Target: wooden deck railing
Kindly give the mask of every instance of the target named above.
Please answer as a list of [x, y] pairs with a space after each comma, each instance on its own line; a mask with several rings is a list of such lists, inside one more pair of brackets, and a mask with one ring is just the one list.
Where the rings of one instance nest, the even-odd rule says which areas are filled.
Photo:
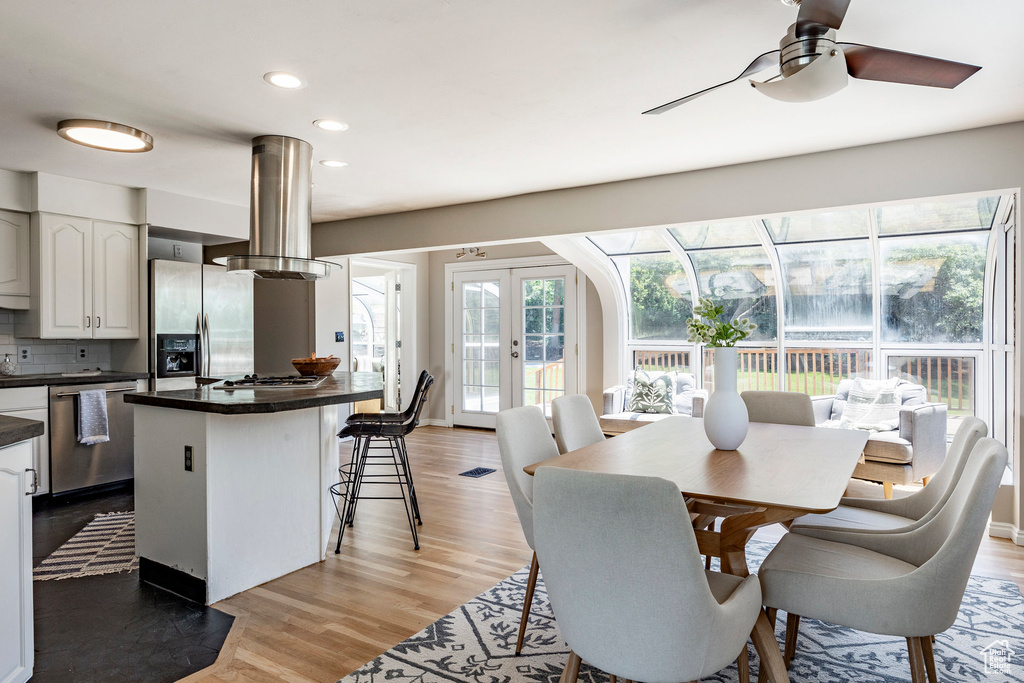
[[[900, 376], [926, 387], [930, 401], [946, 403], [950, 411], [974, 413], [974, 359], [969, 357], [941, 356], [918, 357], [889, 356], [888, 376]], [[871, 375], [872, 353], [870, 349], [791, 348], [786, 350], [784, 367], [788, 375], [788, 390], [815, 395], [834, 394], [840, 381], [850, 377]], [[776, 349], [737, 348], [738, 375], [738, 390], [781, 390], [779, 374], [782, 370]], [[650, 372], [700, 372], [692, 367], [690, 350], [634, 350], [633, 364]], [[706, 389], [713, 390], [713, 349], [706, 348], [704, 367]]]
[[889, 375], [902, 377], [926, 387], [929, 401], [934, 402], [946, 403], [950, 411], [966, 412], [972, 415], [975, 411], [974, 394], [974, 358], [968, 357], [934, 356], [926, 357], [890, 356], [889, 361]]

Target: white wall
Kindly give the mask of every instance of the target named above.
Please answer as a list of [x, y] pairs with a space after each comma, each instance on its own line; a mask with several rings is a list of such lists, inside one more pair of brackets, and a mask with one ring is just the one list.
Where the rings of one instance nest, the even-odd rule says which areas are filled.
[[[348, 258], [340, 257], [326, 259], [342, 266], [333, 270], [329, 278], [315, 281], [315, 351], [318, 356], [328, 356], [333, 355], [342, 359], [341, 369], [350, 368], [349, 342], [350, 338], [350, 267]], [[345, 334], [345, 342], [335, 342], [335, 334], [339, 331]]]

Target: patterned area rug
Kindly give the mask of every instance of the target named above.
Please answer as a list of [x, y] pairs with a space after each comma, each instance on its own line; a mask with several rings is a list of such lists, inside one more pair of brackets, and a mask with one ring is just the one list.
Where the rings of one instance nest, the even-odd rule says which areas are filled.
[[[528, 571], [523, 569], [339, 681], [345, 683], [428, 683], [442, 682], [511, 683], [517, 681], [558, 682], [569, 650], [557, 630], [542, 580], [538, 584], [522, 656], [513, 655]], [[1024, 682], [1024, 598], [1013, 582], [971, 576], [956, 624], [937, 638], [934, 650], [939, 677], [943, 682]], [[793, 683], [811, 682], [904, 683], [911, 680], [905, 639], [873, 635], [805, 618], [801, 623], [797, 654], [789, 671]], [[773, 545], [753, 540], [748, 546], [748, 565], [755, 570]], [[605, 683], [609, 676], [583, 663], [579, 681], [586, 683]], [[700, 681], [721, 683], [737, 681], [736, 664]], [[758, 661], [753, 646], [749, 645], [752, 680], [756, 680]], [[784, 641], [785, 614], [780, 612], [777, 620], [779, 643]]]
[[33, 580], [57, 580], [131, 571], [137, 568], [138, 560], [135, 556], [135, 537], [134, 512], [117, 512], [97, 515], [87, 526], [60, 547], [33, 570]]

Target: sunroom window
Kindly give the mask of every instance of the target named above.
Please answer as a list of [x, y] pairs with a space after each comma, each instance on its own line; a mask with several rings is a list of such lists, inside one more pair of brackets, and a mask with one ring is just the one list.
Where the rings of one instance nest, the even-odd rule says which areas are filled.
[[629, 302], [630, 337], [637, 340], [677, 340], [686, 338], [686, 321], [692, 314], [692, 293], [684, 266], [667, 248], [665, 242], [652, 231], [640, 231], [633, 233], [623, 233], [590, 238], [614, 263]]
[[629, 307], [623, 358], [626, 366], [695, 372], [698, 384], [712, 390], [709, 368], [713, 351], [687, 342], [685, 322], [697, 297], [707, 297], [722, 306], [729, 318], [749, 318], [759, 326], [750, 338], [738, 344], [738, 387], [833, 394], [843, 379], [900, 377], [925, 386], [930, 401], [947, 404], [951, 434], [962, 416], [981, 413], [990, 420], [1006, 393], [1004, 373], [993, 379], [989, 353], [1004, 354], [1012, 323], [1003, 301], [1012, 296], [999, 254], [1012, 254], [1012, 232], [995, 223], [1013, 216], [1011, 196], [990, 195], [700, 224], [676, 225], [588, 237], [614, 265]]

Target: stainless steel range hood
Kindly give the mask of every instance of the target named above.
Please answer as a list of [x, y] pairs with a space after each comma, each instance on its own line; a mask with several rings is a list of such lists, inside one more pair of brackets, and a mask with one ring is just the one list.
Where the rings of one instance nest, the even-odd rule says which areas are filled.
[[255, 277], [267, 279], [312, 280], [328, 277], [335, 264], [311, 258], [311, 178], [312, 146], [305, 141], [283, 136], [259, 136], [252, 140], [252, 172], [250, 214], [250, 242], [248, 255], [230, 256], [223, 260], [229, 272], [251, 272]]

